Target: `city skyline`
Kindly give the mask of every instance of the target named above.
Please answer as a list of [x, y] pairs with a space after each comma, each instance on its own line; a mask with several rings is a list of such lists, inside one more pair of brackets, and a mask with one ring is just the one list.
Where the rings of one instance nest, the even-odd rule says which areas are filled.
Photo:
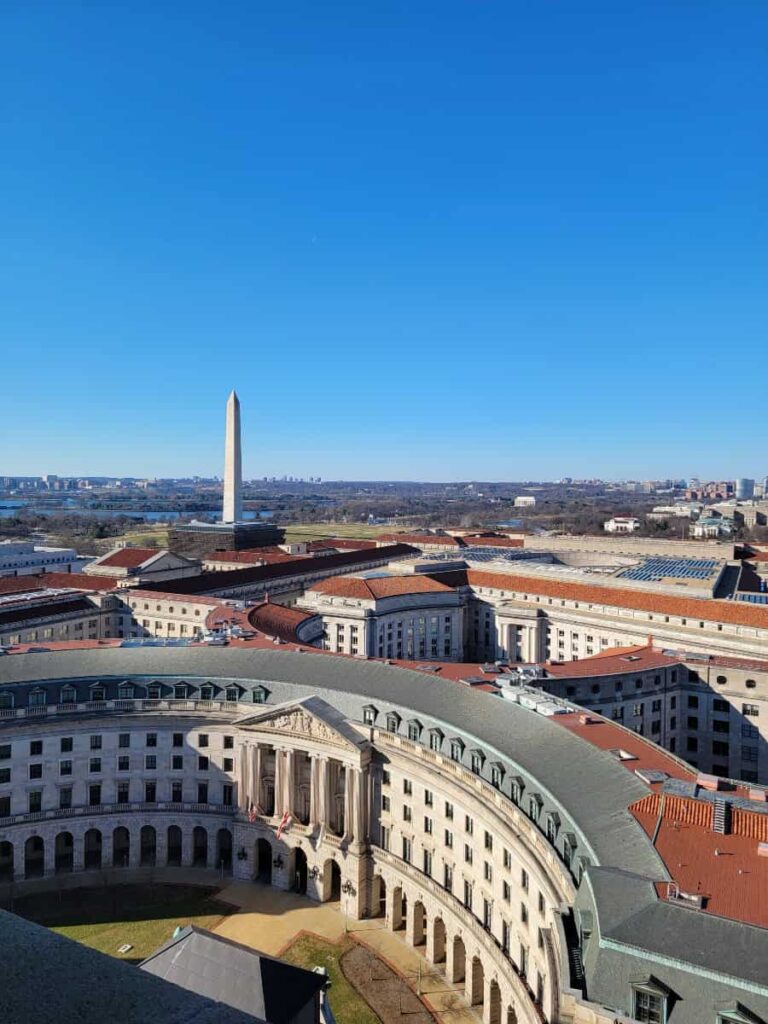
[[768, 74], [760, 44], [768, 14], [758, 3], [695, 10], [650, 2], [639, 12], [605, 3], [557, 10], [452, 4], [386, 12], [300, 5], [293, 15], [238, 7], [227, 20], [194, 5], [181, 23], [171, 12], [12, 7], [6, 22], [0, 80], [10, 103], [4, 142], [15, 158], [0, 169], [4, 247], [0, 277], [0, 329], [13, 367], [4, 390], [0, 449], [5, 472], [117, 473], [168, 476], [220, 472], [219, 403], [235, 384], [251, 413], [244, 435], [246, 476], [316, 474], [325, 478], [478, 479], [761, 474], [761, 432], [740, 430], [738, 457], [726, 411], [744, 374], [759, 380], [767, 372], [765, 236], [768, 133], [759, 130]]

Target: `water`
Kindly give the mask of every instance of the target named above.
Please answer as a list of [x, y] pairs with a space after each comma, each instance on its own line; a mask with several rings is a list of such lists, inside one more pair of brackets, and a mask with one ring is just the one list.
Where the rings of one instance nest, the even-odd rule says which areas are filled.
[[[181, 512], [177, 510], [151, 510], [147, 511], [137, 510], [97, 509], [82, 507], [71, 499], [55, 505], [31, 503], [23, 500], [5, 499], [0, 502], [0, 518], [10, 518], [23, 511], [44, 515], [73, 514], [103, 518], [114, 518], [122, 516], [150, 522], [172, 522], [184, 516], [192, 518], [215, 514], [212, 512]], [[268, 510], [244, 511], [243, 520], [266, 519], [272, 518], [274, 513]]]

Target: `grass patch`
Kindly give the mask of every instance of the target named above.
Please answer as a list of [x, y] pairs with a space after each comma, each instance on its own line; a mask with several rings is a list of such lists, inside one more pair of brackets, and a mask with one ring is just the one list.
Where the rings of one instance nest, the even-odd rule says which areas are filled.
[[347, 937], [337, 944], [311, 935], [298, 937], [281, 955], [281, 958], [292, 964], [309, 969], [318, 966], [326, 967], [331, 981], [329, 1000], [337, 1024], [381, 1024], [381, 1020], [370, 1008], [345, 977], [340, 966], [341, 957], [353, 944]]
[[328, 538], [332, 536], [356, 539], [373, 539], [383, 532], [389, 532], [388, 528], [380, 526], [370, 526], [362, 524], [322, 523], [308, 524], [292, 524], [284, 527], [287, 541], [305, 541]]
[[[170, 938], [178, 925], [194, 924], [202, 928], [211, 929], [234, 908], [215, 899], [218, 889], [176, 885], [111, 885], [102, 888], [78, 889], [22, 897], [15, 900], [13, 911], [23, 917], [50, 928], [56, 932], [108, 955], [135, 963], [140, 962]], [[125, 957], [116, 952], [122, 943], [129, 943], [134, 947]]]
[[169, 529], [165, 527], [149, 527], [128, 532], [98, 542], [98, 546], [106, 552], [121, 543], [129, 543], [135, 546], [156, 546], [160, 548], [167, 548], [169, 539]]

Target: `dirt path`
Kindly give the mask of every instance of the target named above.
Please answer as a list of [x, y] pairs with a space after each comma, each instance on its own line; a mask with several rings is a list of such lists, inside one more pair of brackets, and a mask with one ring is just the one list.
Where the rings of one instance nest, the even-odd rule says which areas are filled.
[[435, 1024], [436, 1019], [415, 994], [403, 978], [394, 971], [365, 946], [356, 942], [342, 957], [340, 965], [344, 975], [384, 1024]]

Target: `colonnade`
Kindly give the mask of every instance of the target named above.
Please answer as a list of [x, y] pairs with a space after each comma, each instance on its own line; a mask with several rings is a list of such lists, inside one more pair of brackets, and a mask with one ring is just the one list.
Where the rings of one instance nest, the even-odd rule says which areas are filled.
[[288, 746], [284, 747], [256, 742], [243, 742], [240, 752], [240, 809], [243, 814], [280, 819], [285, 815], [317, 832], [327, 831], [348, 841], [361, 843], [366, 840], [369, 816], [367, 773], [359, 767], [329, 756]]

